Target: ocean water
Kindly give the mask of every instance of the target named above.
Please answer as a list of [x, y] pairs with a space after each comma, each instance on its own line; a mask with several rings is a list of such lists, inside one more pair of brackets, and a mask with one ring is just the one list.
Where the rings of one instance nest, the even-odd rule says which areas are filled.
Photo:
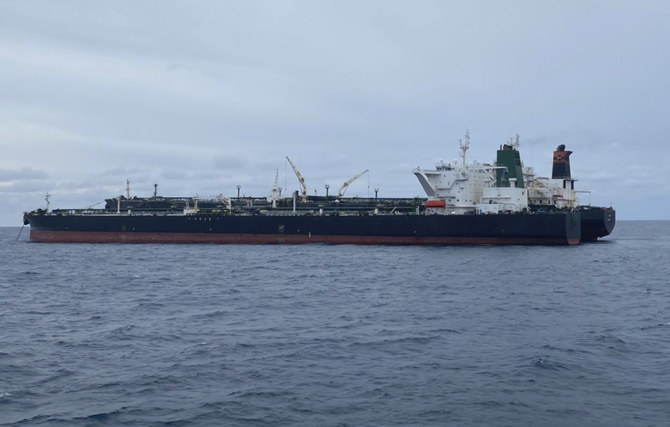
[[394, 426], [427, 425], [670, 426], [670, 222], [618, 222], [613, 235], [598, 243], [574, 247], [336, 246], [41, 244], [26, 242], [28, 229], [16, 240], [20, 228], [0, 228], [0, 426]]

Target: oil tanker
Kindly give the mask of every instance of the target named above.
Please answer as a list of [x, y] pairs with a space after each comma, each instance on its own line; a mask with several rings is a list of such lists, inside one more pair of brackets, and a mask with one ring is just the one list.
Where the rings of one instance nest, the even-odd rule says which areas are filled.
[[518, 138], [499, 147], [495, 163], [465, 162], [470, 142], [468, 133], [464, 143], [460, 144], [461, 160], [448, 163], [441, 162], [433, 169], [417, 169], [413, 171], [428, 197], [420, 198], [345, 198], [342, 191], [336, 196], [308, 196], [304, 180], [288, 157], [302, 187], [302, 194], [296, 191], [289, 197], [282, 197], [276, 180], [270, 197], [222, 197], [206, 200], [190, 197], [161, 197], [154, 191], [153, 197], [138, 198], [128, 195], [107, 199], [104, 209], [50, 209], [47, 197], [47, 207], [24, 213], [24, 224], [30, 225], [30, 240], [34, 242], [140, 243], [283, 243], [382, 244], [505, 244], [574, 245], [584, 241], [592, 241], [611, 233], [615, 223], [615, 209], [578, 205], [569, 163], [570, 152], [561, 144], [554, 153], [552, 179], [537, 177], [531, 168], [523, 168], [518, 149]]

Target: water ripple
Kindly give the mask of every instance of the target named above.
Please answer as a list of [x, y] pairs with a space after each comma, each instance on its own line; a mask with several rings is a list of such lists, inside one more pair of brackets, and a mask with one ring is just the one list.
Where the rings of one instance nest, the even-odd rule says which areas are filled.
[[669, 321], [670, 289], [667, 285], [670, 223], [622, 223], [607, 243], [567, 248], [535, 247], [431, 247], [207, 245], [48, 245], [14, 242], [17, 229], [0, 229], [0, 257], [12, 261], [3, 266], [0, 307], [0, 426], [39, 426], [326, 425], [331, 426], [484, 425], [665, 425], [670, 417]]

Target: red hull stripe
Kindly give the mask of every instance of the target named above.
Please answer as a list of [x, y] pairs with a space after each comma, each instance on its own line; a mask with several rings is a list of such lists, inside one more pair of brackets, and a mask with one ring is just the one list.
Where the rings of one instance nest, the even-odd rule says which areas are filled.
[[344, 244], [368, 244], [372, 245], [381, 244], [397, 245], [470, 244], [492, 245], [496, 244], [547, 245], [575, 245], [579, 243], [579, 238], [574, 239], [556, 238], [502, 237], [420, 237], [384, 236], [312, 235], [251, 234], [197, 233], [160, 233], [86, 232], [64, 231], [49, 231], [31, 230], [30, 240], [34, 242], [77, 243], [206, 243], [229, 244], [294, 244], [317, 243]]

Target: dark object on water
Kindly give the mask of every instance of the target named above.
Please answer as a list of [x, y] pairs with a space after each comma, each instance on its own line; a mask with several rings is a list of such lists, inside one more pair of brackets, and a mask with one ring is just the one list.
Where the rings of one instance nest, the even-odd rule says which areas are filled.
[[333, 211], [320, 215], [306, 213], [294, 215], [280, 215], [216, 212], [201, 212], [190, 214], [145, 214], [137, 212], [131, 214], [97, 213], [93, 214], [71, 213], [27, 214], [31, 227], [31, 240], [41, 242], [89, 242], [104, 243], [111, 242], [144, 243], [324, 243], [349, 244], [578, 244], [580, 239], [580, 212], [546, 212], [491, 215], [427, 215], [423, 213], [346, 215]]
[[613, 230], [616, 220], [616, 214], [614, 209], [610, 207], [600, 207], [582, 206], [578, 208], [581, 218], [581, 242], [591, 242], [595, 241], [599, 238], [609, 235]]
[[554, 154], [552, 180], [529, 175], [526, 183], [517, 145], [504, 145], [498, 151], [497, 164], [466, 163], [466, 152], [469, 147], [469, 133], [465, 144], [461, 144], [462, 162], [438, 164], [435, 170], [416, 169], [414, 172], [429, 198], [353, 198], [308, 196], [294, 191], [293, 198], [280, 198], [276, 183], [271, 197], [263, 198], [240, 197], [205, 200], [186, 197], [163, 197], [131, 198], [128, 186], [127, 196], [107, 199], [105, 209], [49, 210], [47, 197], [47, 208], [24, 213], [24, 224], [31, 224], [30, 240], [38, 242], [153, 243], [321, 243], [348, 244], [522, 244], [571, 245], [586, 241], [593, 241], [610, 233], [615, 225], [615, 211], [611, 208], [577, 206], [573, 180], [570, 175], [569, 151], [561, 144]]

